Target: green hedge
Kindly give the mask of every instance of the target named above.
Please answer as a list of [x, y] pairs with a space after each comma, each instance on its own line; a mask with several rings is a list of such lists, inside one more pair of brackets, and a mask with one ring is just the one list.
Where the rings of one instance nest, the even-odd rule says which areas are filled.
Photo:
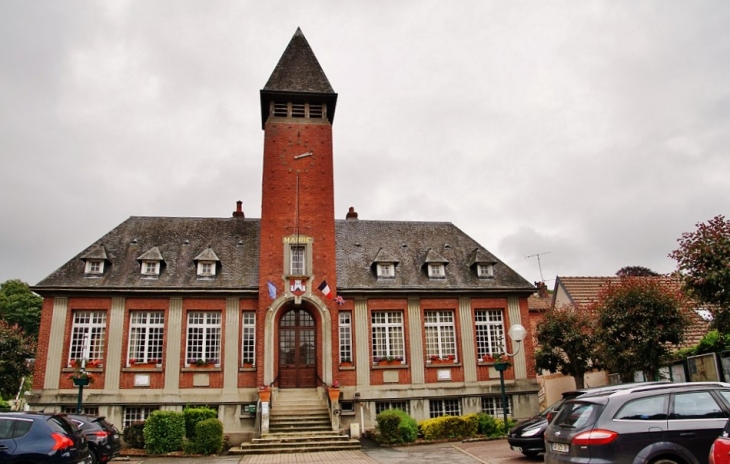
[[144, 430], [145, 450], [148, 454], [165, 454], [171, 452], [183, 450], [183, 441], [185, 433], [185, 421], [183, 413], [171, 411], [153, 411], [145, 422]]
[[405, 412], [397, 409], [392, 409], [381, 412], [376, 417], [378, 432], [378, 440], [382, 443], [388, 444], [393, 443], [407, 443], [416, 441], [418, 430], [418, 426], [415, 420]]
[[418, 424], [425, 440], [435, 440], [460, 438], [465, 438], [475, 436], [479, 427], [479, 419], [477, 414], [470, 414], [463, 416], [444, 416], [422, 421]]
[[210, 418], [197, 423], [195, 430], [196, 439], [195, 443], [196, 453], [206, 455], [217, 454], [221, 452], [223, 448], [223, 425], [221, 421], [216, 418]]
[[217, 418], [218, 414], [217, 411], [206, 407], [197, 407], [193, 408], [184, 408], [183, 413], [185, 420], [185, 436], [191, 441], [196, 441], [196, 427], [198, 423], [211, 418]]

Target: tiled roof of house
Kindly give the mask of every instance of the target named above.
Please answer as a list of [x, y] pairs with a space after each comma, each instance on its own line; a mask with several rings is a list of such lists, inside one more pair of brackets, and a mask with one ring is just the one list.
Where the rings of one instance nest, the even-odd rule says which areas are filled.
[[[56, 289], [178, 291], [217, 290], [224, 291], [258, 291], [258, 276], [260, 223], [258, 219], [221, 218], [130, 217], [39, 283], [33, 290], [41, 292]], [[455, 291], [518, 292], [526, 294], [534, 292], [533, 286], [451, 223], [431, 222], [357, 221], [336, 220], [336, 250], [338, 291], [402, 291], [413, 290], [449, 292]], [[165, 265], [157, 279], [142, 279], [140, 258], [156, 247]], [[104, 248], [109, 264], [100, 277], [90, 278], [84, 275], [84, 264], [81, 258]], [[494, 278], [478, 278], [474, 268], [469, 266], [470, 257], [477, 248], [494, 264]], [[398, 264], [394, 278], [378, 280], [372, 265], [379, 254]], [[435, 253], [447, 262], [445, 279], [429, 279], [424, 265]], [[196, 274], [196, 259], [220, 261], [214, 279], [199, 279]]]
[[[600, 293], [610, 285], [619, 283], [622, 278], [611, 276], [605, 277], [557, 277], [554, 295], [558, 295], [558, 287], [562, 286], [570, 298], [573, 305], [577, 308], [587, 309], [597, 300]], [[690, 321], [682, 346], [695, 346], [707, 332], [710, 324], [696, 311], [702, 307], [689, 299], [684, 310]], [[681, 283], [677, 278], [670, 276], [659, 276], [657, 277], [643, 277], [647, 279], [655, 279], [661, 282], [663, 286], [673, 291], [681, 291]]]

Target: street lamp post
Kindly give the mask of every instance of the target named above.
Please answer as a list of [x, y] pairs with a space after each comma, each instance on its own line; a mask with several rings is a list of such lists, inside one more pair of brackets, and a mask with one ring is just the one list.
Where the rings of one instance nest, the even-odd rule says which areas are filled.
[[[494, 367], [499, 372], [500, 378], [501, 397], [502, 403], [504, 427], [506, 432], [508, 426], [507, 415], [507, 401], [504, 377], [504, 372], [509, 366], [509, 362], [503, 362], [495, 363]], [[524, 339], [526, 334], [526, 330], [521, 324], [515, 324], [510, 327], [508, 334], [513, 341], [517, 342], [517, 350], [513, 353], [508, 353], [505, 346], [505, 350], [504, 354], [509, 357], [513, 357], [518, 354], [521, 347], [521, 343]]]

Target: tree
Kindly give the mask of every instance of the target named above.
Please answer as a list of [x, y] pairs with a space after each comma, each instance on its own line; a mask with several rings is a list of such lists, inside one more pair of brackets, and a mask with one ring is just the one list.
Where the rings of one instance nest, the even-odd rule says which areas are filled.
[[661, 275], [657, 273], [648, 268], [641, 266], [625, 266], [620, 269], [616, 272], [616, 276], [620, 277], [639, 276], [657, 276]]
[[15, 325], [11, 325], [0, 319], [0, 396], [7, 398], [14, 397], [18, 390], [23, 377], [30, 375], [32, 371], [30, 365], [29, 360], [35, 355], [35, 340], [25, 334]]
[[599, 296], [592, 309], [598, 316], [596, 334], [598, 345], [598, 356], [604, 365], [610, 372], [619, 373], [624, 381], [631, 379], [636, 371], [643, 371], [648, 379], [658, 379], [659, 368], [670, 363], [672, 350], [670, 345], [680, 345], [689, 321], [682, 309], [684, 302], [683, 295], [665, 279], [646, 277], [627, 277], [608, 286]]
[[552, 309], [545, 313], [545, 317], [537, 326], [536, 336], [539, 347], [535, 352], [535, 360], [537, 369], [557, 372], [575, 377], [576, 388], [584, 388], [584, 374], [601, 367], [593, 355], [594, 347], [593, 323], [587, 314], [576, 310], [570, 306]]
[[42, 298], [32, 292], [27, 284], [19, 280], [8, 280], [0, 285], [0, 319], [11, 325], [17, 325], [28, 335], [37, 340], [40, 323], [42, 304]]
[[715, 217], [706, 223], [697, 223], [695, 232], [684, 232], [679, 240], [679, 248], [673, 251], [669, 256], [677, 261], [680, 275], [687, 293], [697, 301], [708, 304], [707, 308], [713, 315], [713, 325], [722, 333], [730, 333], [730, 222], [720, 215]]

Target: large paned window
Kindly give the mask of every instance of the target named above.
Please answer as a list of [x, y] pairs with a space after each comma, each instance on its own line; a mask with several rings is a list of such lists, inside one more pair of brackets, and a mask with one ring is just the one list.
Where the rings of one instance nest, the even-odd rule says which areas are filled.
[[[494, 417], [501, 418], [504, 416], [502, 405], [502, 400], [501, 396], [490, 396], [488, 397], [482, 397], [481, 400], [482, 412], [486, 413]], [[506, 397], [507, 401], [507, 415], [511, 417], [512, 412], [511, 402], [512, 404], [512, 396], [509, 395]]]
[[348, 311], [339, 313], [339, 344], [340, 362], [352, 362], [352, 335], [351, 312]]
[[187, 364], [191, 364], [202, 360], [206, 363], [220, 365], [221, 350], [221, 312], [217, 311], [190, 311], [188, 315], [187, 342], [187, 349], [186, 356]]
[[444, 416], [461, 416], [461, 399], [429, 399], [429, 410], [430, 418], [434, 418]]
[[132, 406], [128, 406], [123, 408], [123, 428], [127, 428], [134, 423], [137, 422], [145, 421], [149, 416], [152, 412], [159, 410], [159, 406], [148, 406], [140, 407]]
[[374, 311], [372, 314], [372, 336], [373, 358], [392, 357], [400, 357], [404, 360], [404, 338], [403, 315], [403, 311]]
[[505, 352], [503, 310], [476, 310], [475, 315], [476, 336], [478, 357], [481, 358], [487, 355], [491, 356]]
[[245, 364], [253, 364], [255, 361], [256, 316], [255, 312], [247, 311], [243, 313], [242, 334], [242, 362]]
[[106, 326], [106, 311], [74, 311], [73, 316], [71, 339], [71, 343], [69, 353], [69, 361], [74, 360], [82, 360], [84, 357], [84, 346], [85, 340], [88, 340], [88, 346], [89, 350], [87, 360], [101, 360], [104, 356], [104, 350]]
[[164, 311], [132, 311], [130, 314], [130, 325], [128, 359], [128, 365], [135, 363], [162, 363], [162, 355], [164, 331]]
[[409, 413], [409, 401], [379, 401], [375, 403], [376, 411], [376, 415], [384, 411], [391, 409], [397, 409]]
[[450, 356], [456, 356], [456, 345], [454, 321], [454, 312], [447, 310], [440, 310], [436, 311], [426, 311], [424, 319], [425, 323], [426, 347], [427, 357], [436, 356], [443, 358]]

